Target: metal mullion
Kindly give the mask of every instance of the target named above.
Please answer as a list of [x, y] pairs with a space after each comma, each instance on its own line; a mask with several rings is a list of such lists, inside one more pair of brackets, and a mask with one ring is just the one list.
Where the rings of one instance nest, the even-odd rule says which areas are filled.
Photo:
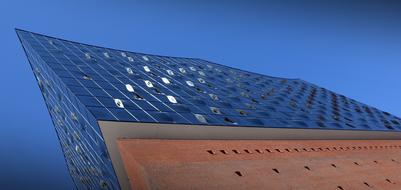
[[[167, 89], [178, 97], [179, 97], [186, 102], [195, 107], [199, 110], [202, 111], [202, 109], [201, 109], [197, 106], [184, 98], [180, 95], [176, 93], [169, 88], [168, 88], [156, 80], [155, 81], [162, 86]], [[180, 82], [174, 78], [169, 75], [163, 75], [168, 77], [173, 80], [170, 81], [178, 82], [178, 84], [183, 85], [187, 88], [193, 91], [194, 90], [189, 88], [186, 86], [187, 85]], [[177, 73], [184, 77], [185, 78], [189, 78], [182, 74], [178, 71], [175, 73]], [[161, 64], [169, 69], [173, 69], [173, 68], [166, 66], [166, 64], [160, 63]], [[209, 114], [208, 116], [214, 119], [216, 119], [216, 118]], [[146, 75], [148, 74], [144, 73], [143, 72], [141, 69], [140, 71], [141, 73]], [[179, 63], [174, 63], [177, 64]], [[152, 79], [154, 80], [153, 77]], [[123, 61], [125, 61], [124, 59]], [[161, 71], [160, 73], [162, 73]]]
[[[55, 103], [53, 104], [55, 105], [58, 103], [52, 100], [54, 100], [57, 98], [55, 97], [50, 93], [48, 95], [52, 98], [47, 98], [47, 101]], [[71, 111], [65, 103], [64, 101], [60, 103], [64, 104], [65, 109], [67, 109], [67, 110], [71, 112]], [[88, 136], [95, 142], [96, 142], [90, 134], [88, 132]], [[60, 111], [62, 111], [65, 115], [69, 115], [64, 111], [64, 109], [60, 109]], [[41, 73], [47, 76], [48, 78], [49, 76], [48, 77], [47, 72], [43, 72], [45, 73]], [[101, 157], [98, 155], [97, 155], [100, 159], [101, 161]], [[95, 150], [92, 146], [90, 145], [92, 148], [93, 149]], [[97, 132], [94, 129], [95, 133]], [[89, 125], [91, 124], [87, 122]], [[89, 142], [88, 144], [90, 144]], [[42, 69], [43, 71], [43, 68]]]
[[[63, 43], [63, 46], [71, 52], [79, 59], [82, 61], [98, 75], [103, 78], [105, 82], [109, 83], [112, 87], [118, 91], [123, 95], [129, 100], [133, 103], [148, 115], [149, 115], [153, 120], [158, 121], [154, 118], [137, 104], [133, 101], [119, 89], [111, 82], [104, 77], [104, 76], [100, 74], [94, 69], [86, 62], [79, 57], [79, 56], [75, 54], [73, 50], [65, 45]], [[139, 121], [139, 119], [135, 117], [132, 113], [125, 108], [123, 109], [128, 112], [132, 117], [138, 121]], [[96, 84], [112, 98], [110, 94], [105, 90], [104, 89], [103, 87], [99, 85], [95, 82]], [[72, 45], [72, 46], [76, 47], [73, 45]], [[81, 50], [80, 51], [83, 53]], [[102, 68], [105, 70], [103, 67]], [[78, 49], [77, 47], [76, 49]], [[116, 78], [115, 76], [114, 78]]]
[[[201, 110], [200, 108], [190, 102], [186, 100], [181, 96], [170, 89], [166, 87], [162, 84], [156, 80], [151, 77], [150, 77], [140, 69], [139, 68], [139, 72], [144, 75], [149, 77], [152, 80], [157, 82], [155, 83], [157, 83], [167, 89], [171, 92], [178, 97], [180, 97], [187, 102], [193, 106], [199, 108], [197, 109]], [[181, 116], [185, 119], [187, 120], [189, 119], [187, 119], [173, 109], [168, 106], [168, 107]], [[117, 57], [120, 59], [125, 62], [127, 61], [125, 60], [120, 57]], [[127, 77], [131, 82], [133, 80], [131, 79], [125, 75], [123, 76]], [[132, 67], [132, 63], [127, 63], [130, 64]], [[152, 96], [154, 95], [150, 93]], [[180, 81], [179, 84], [181, 84]], [[136, 82], [135, 84], [137, 85]], [[142, 86], [141, 88], [143, 89]], [[213, 116], [212, 118], [214, 118]]]
[[[162, 101], [151, 93], [149, 92], [144, 88], [136, 82], [131, 79], [128, 77], [123, 73], [117, 69], [109, 63], [104, 59], [103, 58], [98, 56], [104, 63], [106, 63], [112, 67], [113, 69], [121, 74], [130, 81], [137, 86], [157, 100], [170, 109], [179, 115], [186, 120], [190, 122], [190, 121], [177, 112]], [[159, 109], [147, 100], [145, 99], [146, 102], [156, 109], [160, 111]], [[97, 54], [95, 53], [91, 50], [90, 49], [83, 46], [86, 49], [95, 55]], [[121, 84], [125, 85], [121, 80], [116, 77], [113, 77], [117, 80], [120, 81]], [[99, 66], [110, 73], [109, 71], [102, 66], [101, 65]], [[144, 111], [147, 113], [146, 111], [142, 109]], [[131, 98], [130, 100], [132, 101]]]
[[[86, 118], [79, 110], [72, 102], [67, 96], [65, 96], [66, 100], [70, 101], [69, 102], [77, 111], [82, 117], [89, 125], [99, 137], [103, 140], [103, 138], [90, 123]], [[37, 63], [39, 63], [38, 58], [31, 53], [33, 52], [28, 51], [30, 55], [31, 55], [33, 59], [35, 59]], [[62, 91], [62, 90], [58, 85], [54, 85], [57, 87], [55, 88], [58, 88], [61, 93]], [[49, 78], [51, 77], [49, 76], [48, 76]], [[44, 70], [43, 67], [42, 69]]]
[[[75, 80], [78, 81], [79, 84], [88, 91], [91, 96], [97, 100], [109, 113], [118, 120], [119, 120], [103, 103], [99, 100], [98, 100], [96, 96], [92, 95], [94, 94], [88, 90], [86, 86], [82, 84], [80, 80], [78, 80], [75, 76], [71, 74], [71, 72], [64, 67], [64, 65], [59, 62], [58, 58], [54, 56], [54, 55], [49, 52], [52, 56], [54, 58], [66, 69], [68, 73], [72, 75]], [[93, 81], [97, 86], [104, 90], [104, 92], [110, 96], [112, 98], [110, 94], [102, 88], [101, 87], [96, 81]], [[68, 60], [72, 63], [74, 63], [68, 56], [62, 55]], [[81, 72], [85, 73], [81, 68], [77, 67]], [[37, 38], [34, 38], [38, 41], [40, 41], [36, 39]], [[44, 47], [42, 43], [41, 45]], [[134, 118], [137, 120], [135, 117]]]
[[[130, 81], [137, 86], [146, 92], [154, 98], [160, 102], [165, 106], [183, 118], [189, 122], [192, 122], [186, 118], [182, 115], [173, 109], [158, 98], [151, 93], [149, 92], [144, 88], [140, 85], [138, 84], [128, 77], [123, 73], [117, 69], [109, 63], [104, 59], [101, 57], [100, 57], [103, 61], [104, 62], [108, 64], [115, 70], [121, 74]], [[89, 49], [89, 48], [85, 48], [87, 49], [93, 53], [95, 53]], [[150, 102], [146, 100], [148, 103], [154, 107]], [[155, 81], [152, 77], [148, 77], [152, 80]], [[122, 83], [119, 79], [115, 77], [118, 80]], [[131, 67], [132, 65], [128, 63]], [[145, 76], [149, 76], [147, 75], [145, 74]], [[156, 106], [155, 108], [157, 109]]]

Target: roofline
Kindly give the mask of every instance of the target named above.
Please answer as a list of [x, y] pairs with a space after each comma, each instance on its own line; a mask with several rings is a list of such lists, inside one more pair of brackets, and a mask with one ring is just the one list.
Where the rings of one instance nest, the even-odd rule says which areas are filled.
[[62, 41], [76, 43], [84, 45], [93, 47], [100, 48], [108, 49], [116, 51], [127, 52], [138, 54], [146, 55], [151, 56], [170, 57], [173, 58], [190, 59], [194, 59], [202, 61], [208, 62], [221, 66], [227, 67], [234, 70], [239, 70], [245, 72], [251, 73], [252, 74], [261, 75], [273, 78], [287, 80], [302, 80], [299, 78], [288, 78], [272, 76], [264, 74], [254, 72], [240, 69], [225, 65], [224, 65], [207, 60], [201, 58], [193, 57], [186, 57], [174, 56], [170, 56], [155, 54], [151, 54], [139, 52], [135, 52], [131, 51], [118, 49], [106, 47], [105, 46], [95, 45], [84, 43], [79, 42], [71, 40], [62, 39], [60, 38], [47, 35], [39, 33], [33, 32], [26, 30], [18, 28], [15, 28], [15, 29], [18, 34], [18, 31], [27, 32], [38, 35], [44, 36], [50, 38], [55, 38]]

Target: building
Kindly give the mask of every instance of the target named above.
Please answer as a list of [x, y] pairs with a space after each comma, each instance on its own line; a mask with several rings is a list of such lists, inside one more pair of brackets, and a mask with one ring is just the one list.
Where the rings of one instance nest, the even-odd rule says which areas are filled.
[[200, 59], [143, 54], [95, 46], [65, 40], [16, 29], [17, 33], [41, 90], [59, 138], [69, 171], [77, 189], [265, 189], [353, 189], [380, 187], [384, 189], [401, 189], [401, 178], [396, 172], [401, 168], [400, 118], [390, 114], [302, 80], [278, 78], [240, 70]]

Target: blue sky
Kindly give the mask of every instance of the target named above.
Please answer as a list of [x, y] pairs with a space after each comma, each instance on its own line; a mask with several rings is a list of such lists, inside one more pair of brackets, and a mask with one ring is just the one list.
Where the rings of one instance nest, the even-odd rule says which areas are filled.
[[296, 1], [273, 2], [259, 1], [222, 1], [218, 3], [210, 1], [149, 1], [145, 2], [124, 0], [114, 1], [96, 0], [78, 1], [74, 0], [66, 1], [27, 1], [16, 0], [0, 2], [0, 51], [2, 66], [0, 70], [1, 88], [0, 99], [1, 103], [0, 116], [2, 122], [0, 136], [0, 186], [5, 189], [71, 189], [73, 185], [67, 172], [57, 138], [40, 92], [14, 30], [15, 27], [66, 39], [120, 49], [165, 55], [202, 58], [222, 64], [268, 75], [303, 79], [399, 116], [401, 116], [401, 27], [401, 5], [393, 3], [354, 3], [339, 3], [344, 1], [329, 1], [332, 3], [296, 3]]

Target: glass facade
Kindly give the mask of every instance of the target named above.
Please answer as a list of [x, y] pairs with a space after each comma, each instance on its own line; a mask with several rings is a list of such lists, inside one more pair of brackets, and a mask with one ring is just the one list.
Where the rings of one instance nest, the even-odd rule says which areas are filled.
[[149, 123], [190, 124], [226, 127], [293, 128], [339, 130], [401, 131], [401, 119], [395, 116], [323, 88], [299, 79], [290, 79], [273, 77], [240, 70], [200, 59], [152, 55], [100, 47], [64, 40], [17, 29], [18, 34], [42, 93], [56, 129], [71, 175], [78, 189], [120, 189], [116, 178], [97, 120]]

